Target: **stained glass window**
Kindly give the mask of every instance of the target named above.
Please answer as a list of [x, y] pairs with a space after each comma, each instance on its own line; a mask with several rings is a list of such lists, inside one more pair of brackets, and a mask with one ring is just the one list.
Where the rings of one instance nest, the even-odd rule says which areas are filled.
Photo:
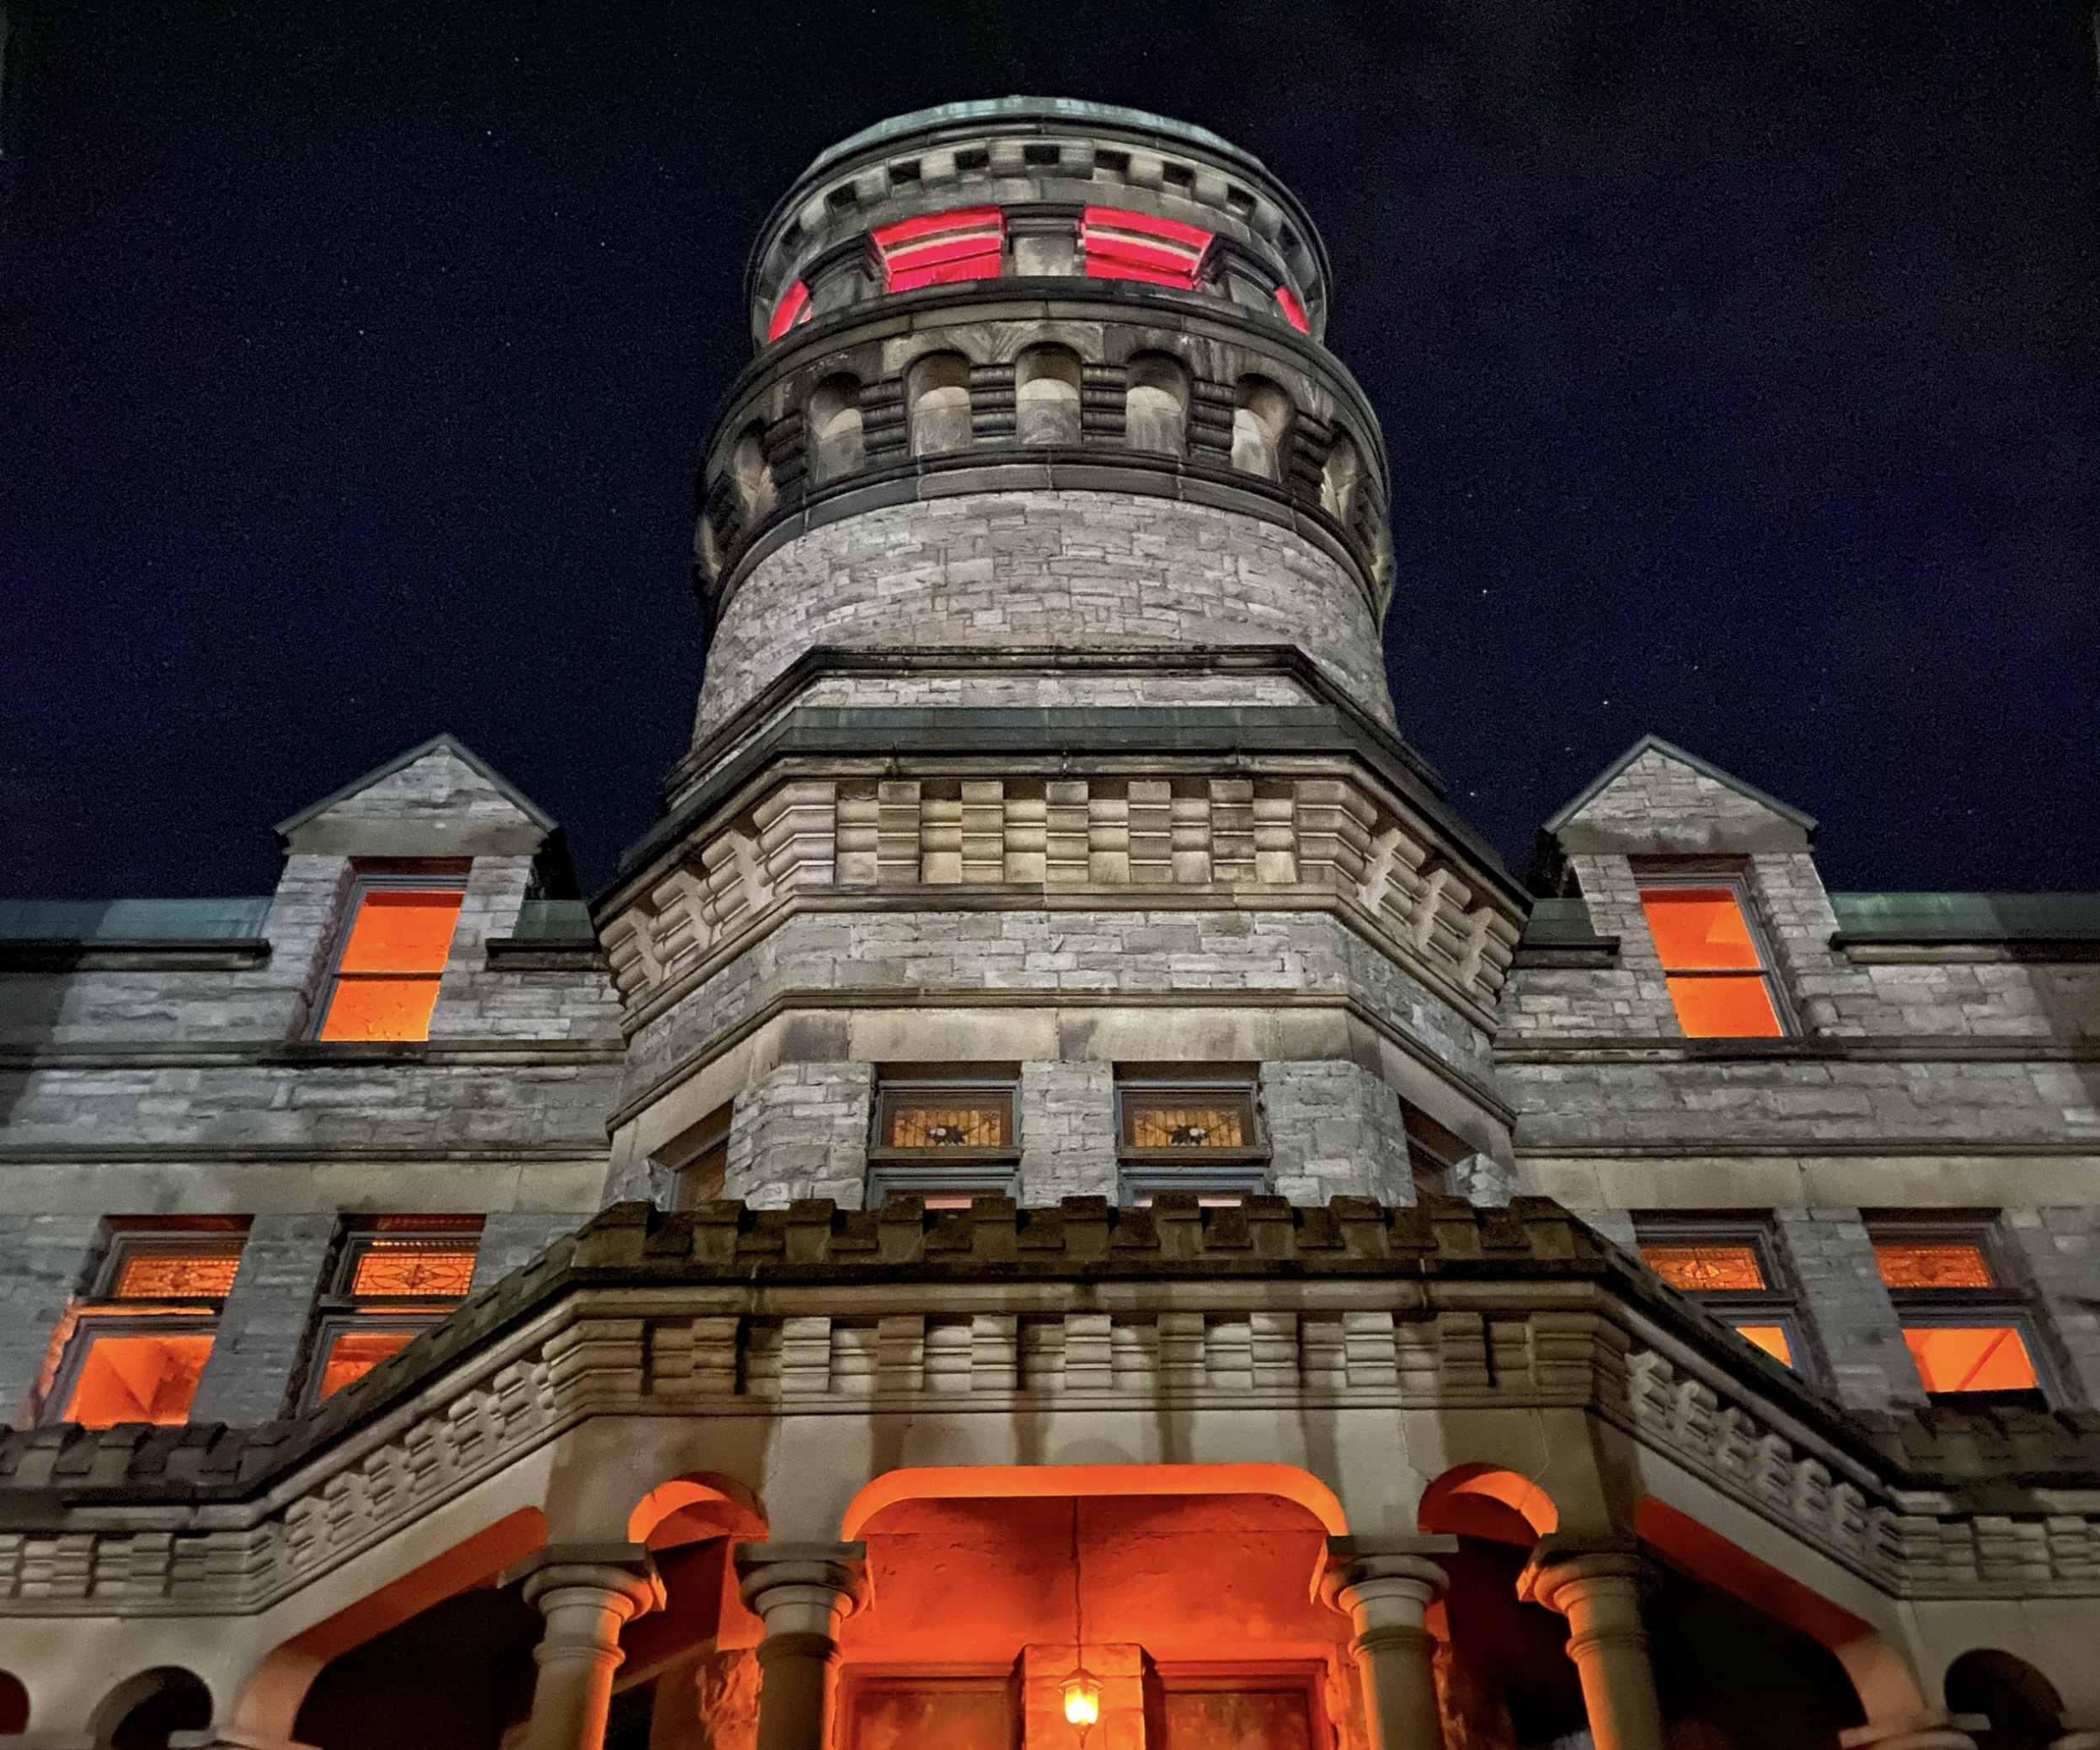
[[1009, 1111], [1004, 1101], [972, 1102], [967, 1105], [937, 1104], [899, 1100], [890, 1105], [885, 1141], [888, 1146], [904, 1148], [1002, 1148], [1008, 1143]]
[[1205, 1149], [1248, 1148], [1252, 1143], [1251, 1101], [1245, 1097], [1152, 1096], [1126, 1093], [1123, 1102], [1126, 1145], [1138, 1148]]
[[1981, 1244], [1959, 1242], [1877, 1241], [1873, 1250], [1884, 1283], [1893, 1289], [1951, 1289], [1989, 1288], [1996, 1285]]
[[1688, 1037], [1764, 1037], [1782, 1036], [1784, 1031], [1767, 980], [1766, 970], [1736, 891], [1732, 886], [1659, 886], [1640, 889], [1640, 898], [1681, 1030]]
[[1642, 1259], [1670, 1286], [1686, 1292], [1762, 1291], [1769, 1286], [1755, 1244], [1716, 1242], [1708, 1244], [1643, 1244], [1641, 1248]]
[[363, 893], [343, 950], [319, 1038], [330, 1041], [425, 1040], [463, 899], [459, 888], [378, 888]]
[[237, 1243], [221, 1251], [179, 1250], [157, 1250], [146, 1246], [125, 1249], [120, 1258], [110, 1296], [119, 1300], [223, 1299], [231, 1290], [241, 1255]]
[[350, 1292], [356, 1298], [459, 1298], [470, 1292], [477, 1257], [474, 1247], [381, 1239], [369, 1243], [356, 1257]]

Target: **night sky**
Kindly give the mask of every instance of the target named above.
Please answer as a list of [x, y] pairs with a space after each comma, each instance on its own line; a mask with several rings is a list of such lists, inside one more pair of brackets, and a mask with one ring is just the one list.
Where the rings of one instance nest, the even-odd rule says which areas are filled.
[[462, 736], [565, 823], [588, 888], [654, 818], [657, 779], [685, 746], [702, 659], [688, 581], [693, 473], [716, 399], [745, 359], [741, 268], [754, 227], [809, 157], [891, 112], [1023, 90], [1130, 104], [1207, 125], [1257, 153], [1302, 195], [1335, 262], [1332, 345], [1366, 386], [1391, 445], [1399, 590], [1387, 645], [1403, 725], [1520, 870], [1537, 823], [1643, 731], [1660, 732], [1822, 818], [1823, 872], [1834, 888], [2100, 889], [2100, 100], [2087, 7], [2001, 0], [1429, 0], [1360, 4], [654, 4], [14, 0], [0, 158], [0, 897], [266, 892], [277, 867], [269, 824], [441, 728]]

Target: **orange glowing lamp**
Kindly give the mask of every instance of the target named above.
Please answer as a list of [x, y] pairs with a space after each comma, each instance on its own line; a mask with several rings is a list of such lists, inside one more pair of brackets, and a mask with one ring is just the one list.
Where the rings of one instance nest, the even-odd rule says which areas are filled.
[[1101, 1693], [1099, 1682], [1082, 1666], [1061, 1684], [1064, 1713], [1067, 1722], [1077, 1727], [1082, 1737], [1099, 1720]]

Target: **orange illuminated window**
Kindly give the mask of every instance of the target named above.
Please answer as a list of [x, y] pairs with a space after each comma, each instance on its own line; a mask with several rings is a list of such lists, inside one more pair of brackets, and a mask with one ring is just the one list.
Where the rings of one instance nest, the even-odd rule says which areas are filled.
[[358, 1379], [411, 1342], [419, 1331], [408, 1327], [383, 1330], [342, 1330], [333, 1333], [328, 1344], [315, 1398], [322, 1401]]
[[1790, 1367], [1793, 1366], [1793, 1357], [1786, 1327], [1781, 1325], [1738, 1324], [1734, 1327], [1739, 1335], [1755, 1346]]
[[428, 1038], [430, 1019], [463, 899], [460, 888], [382, 888], [364, 891], [345, 940], [319, 1038], [330, 1041], [422, 1040]]
[[220, 1250], [160, 1250], [144, 1244], [124, 1248], [117, 1260], [110, 1297], [120, 1300], [223, 1299], [230, 1291], [240, 1260], [240, 1244], [236, 1239]]
[[481, 1218], [424, 1215], [371, 1218], [347, 1239], [334, 1276], [332, 1291], [323, 1304], [309, 1400], [323, 1400], [360, 1378], [441, 1319], [471, 1292], [477, 1260]]
[[1773, 1249], [1771, 1234], [1761, 1222], [1724, 1216], [1654, 1215], [1638, 1218], [1638, 1250], [1643, 1260], [1669, 1286], [1694, 1297], [1745, 1340], [1790, 1367], [1801, 1371], [1795, 1298]]
[[1161, 1192], [1194, 1192], [1203, 1205], [1236, 1204], [1269, 1190], [1268, 1152], [1258, 1131], [1253, 1068], [1216, 1078], [1161, 1074], [1143, 1068], [1119, 1077], [1116, 1091], [1119, 1146], [1119, 1202], [1123, 1207], [1147, 1207]]
[[998, 277], [1002, 271], [1005, 220], [998, 206], [979, 206], [919, 216], [874, 229], [869, 238], [883, 269], [885, 292], [898, 292], [932, 285]]
[[1673, 1287], [1686, 1292], [1738, 1290], [1760, 1292], [1768, 1286], [1755, 1244], [1717, 1242], [1707, 1244], [1642, 1244], [1641, 1255], [1645, 1263]]
[[1777, 1037], [1784, 1033], [1763, 958], [1734, 886], [1656, 886], [1640, 889], [1640, 898], [1681, 1029], [1690, 1037]]
[[2012, 1325], [1905, 1325], [1904, 1337], [1926, 1391], [1931, 1394], [2034, 1390], [2039, 1389], [2039, 1377], [2019, 1328]]
[[1087, 276], [1135, 281], [1186, 289], [1196, 287], [1204, 258], [1215, 233], [1195, 226], [1139, 212], [1090, 206], [1082, 213], [1078, 233]]
[[1017, 1066], [1000, 1066], [997, 1076], [985, 1074], [986, 1065], [955, 1066], [978, 1074], [927, 1079], [928, 1066], [905, 1065], [885, 1070], [877, 1090], [868, 1198], [875, 1206], [892, 1193], [922, 1196], [929, 1209], [966, 1209], [975, 1196], [1014, 1194], [1018, 1157], [1015, 1124]]
[[1874, 1246], [1877, 1264], [1884, 1282], [1893, 1289], [1954, 1289], [1992, 1287], [1996, 1284], [1980, 1244], [1958, 1242], [1877, 1241]]
[[96, 1331], [94, 1321], [83, 1321], [83, 1349], [61, 1420], [97, 1429], [129, 1421], [167, 1425], [184, 1423], [215, 1338], [209, 1330], [190, 1330]]

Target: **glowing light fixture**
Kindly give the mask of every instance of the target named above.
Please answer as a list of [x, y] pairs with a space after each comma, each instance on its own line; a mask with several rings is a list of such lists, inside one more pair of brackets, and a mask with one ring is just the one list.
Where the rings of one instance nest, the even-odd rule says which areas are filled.
[[1081, 1666], [1061, 1684], [1064, 1713], [1067, 1722], [1077, 1727], [1082, 1741], [1087, 1730], [1098, 1722], [1101, 1695], [1099, 1681]]

